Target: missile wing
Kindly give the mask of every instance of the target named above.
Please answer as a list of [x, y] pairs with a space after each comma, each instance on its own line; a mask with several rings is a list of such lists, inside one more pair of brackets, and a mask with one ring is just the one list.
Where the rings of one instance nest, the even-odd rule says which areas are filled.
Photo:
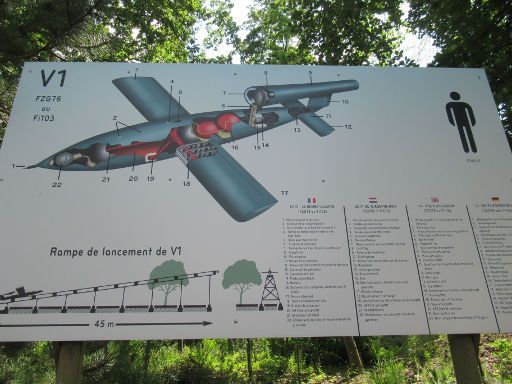
[[177, 149], [177, 155], [196, 178], [231, 217], [238, 222], [245, 222], [259, 215], [278, 202], [266, 189], [221, 146], [222, 141], [215, 136], [207, 142], [196, 143], [183, 146]]
[[183, 108], [177, 100], [171, 95], [152, 77], [124, 77], [113, 80], [112, 82], [118, 89], [130, 102], [149, 122], [158, 121], [178, 121], [182, 119], [190, 118], [190, 115], [185, 108]]

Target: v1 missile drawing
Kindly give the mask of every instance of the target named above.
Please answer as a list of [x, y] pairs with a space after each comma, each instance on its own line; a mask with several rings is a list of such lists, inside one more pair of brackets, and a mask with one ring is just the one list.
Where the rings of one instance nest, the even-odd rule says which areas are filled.
[[[190, 114], [153, 77], [124, 77], [113, 80], [115, 86], [148, 121], [98, 135], [79, 142], [66, 148], [28, 168], [38, 167], [62, 171], [96, 171], [134, 166], [175, 157], [179, 158], [229, 215], [236, 221], [245, 222], [257, 216], [275, 204], [277, 200], [221, 146], [226, 143], [260, 133], [298, 119], [320, 136], [326, 136], [335, 130], [314, 113], [330, 104], [332, 94], [359, 89], [357, 80], [347, 80], [317, 83], [253, 86], [245, 90], [244, 97], [248, 104], [247, 109], [234, 109]], [[305, 106], [300, 100], [308, 98], [308, 102]]]

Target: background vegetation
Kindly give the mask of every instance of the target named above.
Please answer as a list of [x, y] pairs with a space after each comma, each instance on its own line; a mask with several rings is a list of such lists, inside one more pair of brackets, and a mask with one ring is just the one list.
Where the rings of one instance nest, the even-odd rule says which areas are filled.
[[[152, 383], [183, 384], [267, 383], [283, 384], [294, 383], [329, 384], [347, 383], [358, 384], [400, 384], [415, 383], [444, 384], [455, 383], [448, 345], [446, 336], [397, 336], [393, 337], [371, 337], [357, 338], [357, 343], [365, 364], [365, 370], [354, 370], [349, 367], [345, 348], [341, 338], [269, 339], [237, 340], [154, 341], [87, 342], [83, 369], [83, 384], [119, 384]], [[39, 342], [35, 343], [5, 343], [0, 345], [0, 383], [19, 384], [47, 384], [55, 382], [55, 343]], [[480, 356], [486, 384], [512, 383], [512, 335], [483, 335]], [[252, 360], [248, 366], [248, 352]]]
[[[200, 62], [231, 63], [236, 56], [243, 63], [416, 66], [417, 62], [405, 56], [400, 47], [406, 31], [433, 38], [438, 51], [429, 66], [482, 67], [486, 69], [508, 140], [512, 148], [512, 0], [269, 0], [256, 0], [249, 14], [249, 20], [241, 25], [231, 15], [232, 0], [0, 0], [0, 145], [24, 61], [91, 61]], [[407, 337], [369, 337], [356, 340], [366, 367], [364, 371], [350, 370], [342, 338], [173, 341], [145, 341], [88, 343], [84, 366], [84, 383], [298, 383], [453, 383], [454, 379], [445, 336], [411, 336]], [[0, 345], [0, 383], [54, 383], [56, 343], [35, 343], [5, 343]], [[486, 335], [482, 339], [481, 362], [488, 383], [512, 383], [512, 337], [508, 335]], [[206, 54], [223, 43], [228, 49], [214, 55]], [[200, 29], [206, 30], [206, 38], [198, 39]]]
[[[413, 66], [418, 64], [405, 56], [400, 47], [406, 31], [433, 38], [438, 51], [430, 65], [447, 67], [481, 67], [486, 69], [505, 129], [512, 146], [512, 0], [255, 0], [249, 14], [249, 20], [241, 25], [231, 16], [232, 0], [0, 0], [0, 121], [0, 144], [13, 100], [18, 79], [25, 61], [90, 61], [203, 62], [230, 63], [235, 55], [244, 63]], [[215, 55], [207, 55], [207, 50], [214, 50], [221, 44], [228, 49]], [[206, 38], [199, 39], [199, 29], [206, 31]]]

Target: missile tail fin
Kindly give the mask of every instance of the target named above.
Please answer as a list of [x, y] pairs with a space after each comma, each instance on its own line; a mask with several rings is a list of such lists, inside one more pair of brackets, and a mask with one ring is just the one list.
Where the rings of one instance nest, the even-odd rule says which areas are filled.
[[312, 112], [307, 112], [298, 116], [298, 119], [301, 121], [313, 131], [318, 135], [322, 137], [328, 135], [335, 130], [319, 116]]

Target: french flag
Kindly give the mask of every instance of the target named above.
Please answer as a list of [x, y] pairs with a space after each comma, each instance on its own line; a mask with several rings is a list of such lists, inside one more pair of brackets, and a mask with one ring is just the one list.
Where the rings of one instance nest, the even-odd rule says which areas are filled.
[[308, 196], [307, 200], [309, 204], [318, 202], [317, 201], [315, 197], [314, 197], [309, 198]]

